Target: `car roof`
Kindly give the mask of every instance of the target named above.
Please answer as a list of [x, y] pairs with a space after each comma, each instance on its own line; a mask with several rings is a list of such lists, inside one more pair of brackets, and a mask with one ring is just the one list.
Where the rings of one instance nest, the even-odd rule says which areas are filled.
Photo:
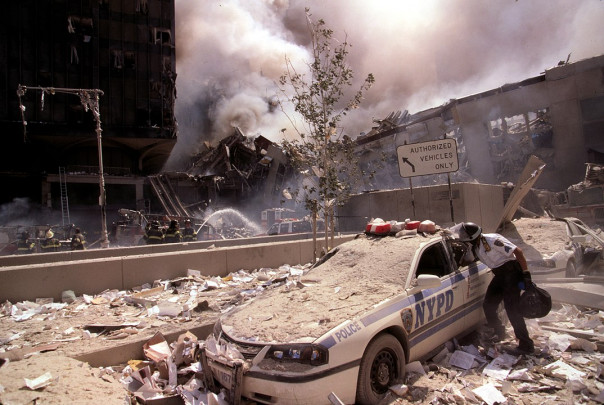
[[[360, 236], [339, 246], [337, 253], [327, 261], [307, 272], [301, 279], [301, 285], [280, 286], [266, 291], [247, 304], [236, 308], [223, 316], [221, 320], [223, 328], [230, 337], [240, 340], [266, 342], [298, 342], [314, 340], [345, 320], [353, 318], [373, 308], [376, 304], [404, 292], [405, 285], [413, 257], [418, 248], [431, 240], [420, 235], [409, 238]], [[305, 320], [297, 320], [297, 314]]]

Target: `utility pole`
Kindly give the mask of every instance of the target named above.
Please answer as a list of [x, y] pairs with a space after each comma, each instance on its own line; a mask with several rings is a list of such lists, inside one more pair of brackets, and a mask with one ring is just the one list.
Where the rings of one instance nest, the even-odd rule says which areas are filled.
[[24, 140], [26, 136], [26, 129], [27, 123], [24, 116], [25, 108], [20, 98], [24, 96], [27, 90], [41, 90], [41, 105], [43, 110], [44, 102], [44, 95], [47, 94], [53, 95], [59, 93], [78, 95], [86, 113], [89, 109], [93, 114], [96, 124], [96, 130], [99, 166], [99, 187], [100, 191], [99, 200], [99, 204], [101, 208], [101, 223], [102, 227], [101, 240], [101, 248], [109, 248], [106, 215], [106, 198], [102, 150], [102, 144], [100, 110], [100, 96], [104, 94], [102, 90], [96, 89], [82, 89], [64, 88], [46, 87], [24, 86], [19, 84], [17, 91], [24, 128]]

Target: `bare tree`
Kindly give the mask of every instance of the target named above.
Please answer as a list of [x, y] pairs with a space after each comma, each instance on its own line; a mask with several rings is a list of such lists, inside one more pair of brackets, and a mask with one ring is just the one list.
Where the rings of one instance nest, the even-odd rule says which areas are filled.
[[354, 157], [352, 140], [344, 134], [344, 130], [340, 125], [342, 118], [361, 103], [364, 94], [374, 82], [373, 74], [368, 74], [358, 89], [350, 95], [350, 89], [353, 85], [353, 71], [347, 62], [350, 45], [345, 37], [342, 43], [333, 38], [333, 32], [322, 19], [314, 21], [307, 7], [306, 16], [312, 47], [312, 60], [305, 63], [308, 71], [298, 72], [289, 57], [285, 58], [286, 70], [280, 79], [280, 89], [284, 98], [279, 101], [285, 114], [284, 102], [291, 103], [302, 119], [302, 123], [298, 124], [293, 116], [287, 115], [297, 135], [296, 139], [282, 141], [282, 145], [287, 152], [295, 169], [305, 176], [300, 189], [293, 192], [303, 195], [305, 208], [313, 214], [315, 256], [316, 258], [316, 218], [322, 210], [325, 221], [325, 248], [329, 250], [328, 237], [330, 229], [333, 241], [333, 218], [336, 206], [343, 204], [350, 194], [351, 182], [358, 170]]

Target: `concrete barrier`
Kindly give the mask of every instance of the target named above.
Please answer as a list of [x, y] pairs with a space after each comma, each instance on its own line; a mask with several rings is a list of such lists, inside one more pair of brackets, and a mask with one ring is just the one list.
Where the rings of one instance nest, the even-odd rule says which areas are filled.
[[[47, 253], [40, 253], [25, 255], [16, 255], [0, 256], [0, 267], [28, 265], [67, 261], [82, 260], [139, 255], [155, 253], [163, 253], [204, 249], [212, 246], [219, 247], [229, 247], [256, 244], [272, 243], [286, 241], [312, 240], [312, 233], [301, 233], [299, 234], [293, 234], [273, 236], [264, 236], [248, 238], [217, 240], [212, 240], [180, 243], [153, 245], [147, 245], [123, 247], [116, 247], [105, 249], [92, 249], [81, 251], [67, 251]], [[324, 234], [320, 233], [317, 239], [323, 240]]]
[[[165, 252], [91, 258], [81, 260], [61, 261], [0, 267], [0, 302], [7, 300], [13, 302], [43, 298], [52, 298], [59, 301], [64, 290], [73, 290], [77, 296], [84, 294], [94, 295], [108, 289], [127, 290], [159, 279], [166, 280], [186, 275], [188, 269], [198, 270], [205, 276], [224, 276], [231, 272], [243, 269], [250, 271], [264, 267], [278, 267], [285, 264], [295, 265], [312, 262], [312, 240], [284, 241], [275, 241], [271, 243], [261, 243], [238, 246], [183, 250], [172, 250]], [[347, 235], [334, 238], [334, 246], [353, 239], [356, 235]], [[324, 239], [318, 241], [319, 251], [324, 247]], [[72, 254], [81, 252], [66, 252]], [[53, 255], [49, 253], [40, 256]]]

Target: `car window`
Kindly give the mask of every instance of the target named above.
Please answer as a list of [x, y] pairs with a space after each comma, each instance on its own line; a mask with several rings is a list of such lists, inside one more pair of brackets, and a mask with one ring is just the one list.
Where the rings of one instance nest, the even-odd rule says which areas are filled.
[[443, 246], [440, 242], [427, 248], [423, 253], [419, 261], [416, 277], [422, 274], [430, 274], [442, 277], [450, 273], [450, 269], [448, 263], [445, 257], [445, 251]]
[[278, 234], [279, 224], [273, 224], [269, 229], [267, 232], [268, 235], [276, 235]]
[[473, 260], [469, 260], [467, 254], [469, 250], [469, 246], [465, 243], [458, 240], [449, 239], [447, 242], [448, 247], [451, 252], [453, 262], [454, 262], [457, 268], [468, 265], [473, 262], [474, 262], [478, 259], [472, 255], [468, 256]]
[[290, 223], [281, 223], [279, 232], [280, 234], [289, 233], [289, 227]]

